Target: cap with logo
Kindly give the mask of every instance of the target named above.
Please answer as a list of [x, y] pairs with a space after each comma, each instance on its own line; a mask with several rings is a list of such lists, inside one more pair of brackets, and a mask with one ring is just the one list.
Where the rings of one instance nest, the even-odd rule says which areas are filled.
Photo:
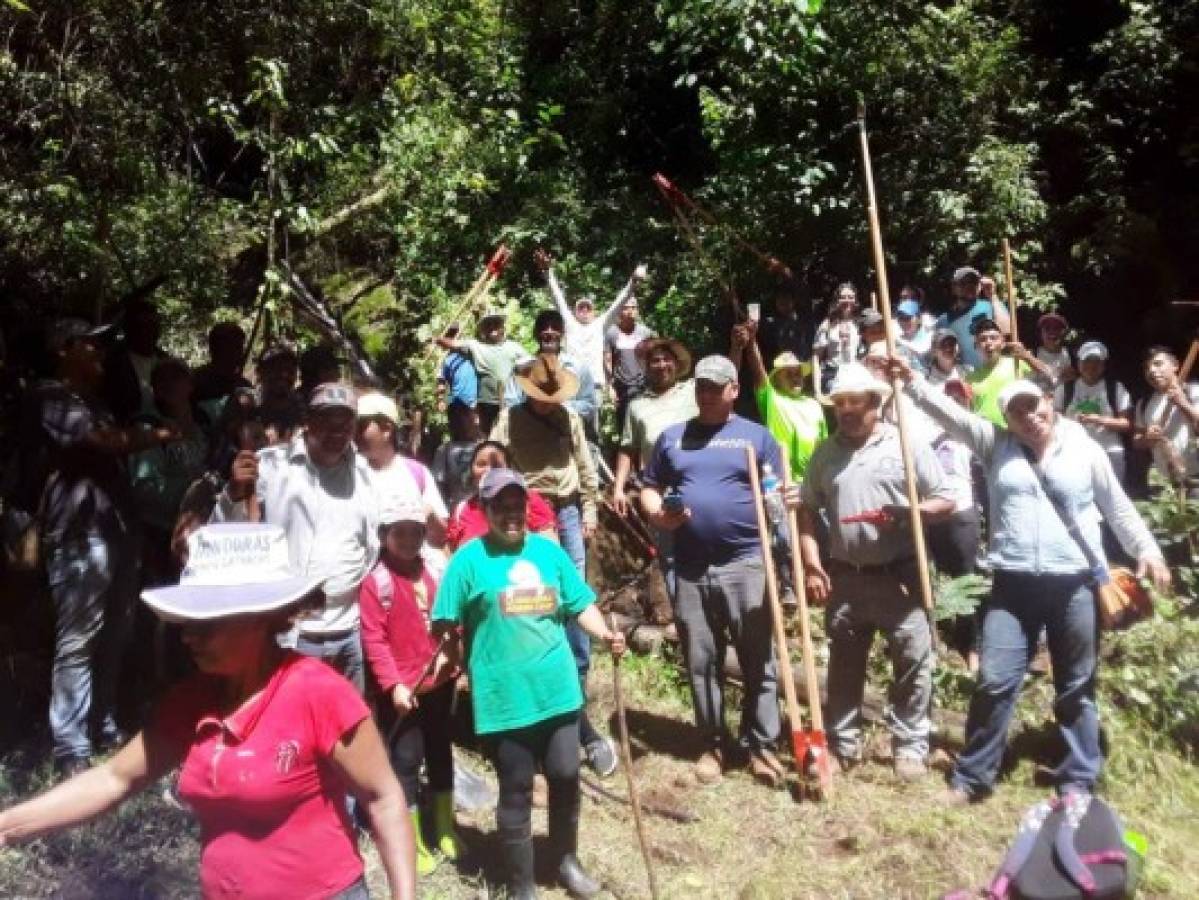
[[344, 408], [357, 413], [357, 401], [355, 393], [351, 386], [338, 382], [327, 382], [312, 389], [307, 405], [309, 410]]

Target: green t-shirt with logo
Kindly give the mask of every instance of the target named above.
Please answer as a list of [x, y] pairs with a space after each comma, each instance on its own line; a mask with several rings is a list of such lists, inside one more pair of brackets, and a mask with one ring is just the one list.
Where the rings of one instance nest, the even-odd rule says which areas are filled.
[[823, 408], [815, 399], [800, 395], [791, 395], [781, 392], [769, 382], [755, 391], [756, 401], [765, 427], [778, 442], [783, 450], [789, 465], [791, 479], [796, 483], [802, 482], [809, 461], [816, 446], [828, 436], [828, 427]]
[[1027, 377], [1031, 370], [1027, 364], [1010, 357], [1003, 356], [991, 367], [979, 367], [966, 376], [966, 380], [973, 390], [973, 411], [1001, 427], [1007, 427], [1004, 416], [999, 407], [998, 396], [1007, 385], [1019, 379]]
[[476, 733], [487, 734], [516, 729], [580, 709], [583, 703], [575, 662], [565, 634], [565, 622], [585, 610], [596, 598], [559, 544], [538, 535], [527, 535], [520, 550], [503, 548], [484, 537], [467, 542], [452, 558], [438, 590], [431, 619], [461, 624], [465, 631], [467, 668], [470, 679]]

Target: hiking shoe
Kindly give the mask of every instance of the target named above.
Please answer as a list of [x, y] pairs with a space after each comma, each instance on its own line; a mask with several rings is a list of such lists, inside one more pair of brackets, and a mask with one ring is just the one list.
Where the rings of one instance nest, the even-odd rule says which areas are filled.
[[894, 758], [894, 771], [897, 777], [904, 781], [916, 781], [926, 777], [928, 770], [923, 758], [909, 755], [901, 755]]
[[694, 766], [694, 773], [697, 780], [702, 784], [714, 784], [721, 781], [723, 772], [723, 757], [721, 751], [716, 748], [703, 753]]
[[765, 786], [772, 788], [778, 787], [784, 774], [780, 763], [771, 751], [764, 749], [759, 749], [750, 752], [750, 770], [754, 780]]
[[587, 745], [584, 749], [587, 764], [600, 778], [605, 778], [613, 774], [618, 766], [618, 756], [615, 744], [610, 738], [600, 737]]

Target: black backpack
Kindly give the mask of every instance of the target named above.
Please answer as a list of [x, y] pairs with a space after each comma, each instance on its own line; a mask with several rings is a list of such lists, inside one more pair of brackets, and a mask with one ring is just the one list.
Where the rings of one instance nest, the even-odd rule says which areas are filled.
[[[1115, 812], [1104, 801], [1080, 791], [1044, 801], [1026, 811], [1010, 849], [983, 895], [991, 900], [1122, 900], [1133, 897], [1138, 866], [1130, 865], [1130, 854], [1125, 844], [1123, 828]], [[960, 891], [946, 895], [945, 900], [959, 900], [976, 895]]]

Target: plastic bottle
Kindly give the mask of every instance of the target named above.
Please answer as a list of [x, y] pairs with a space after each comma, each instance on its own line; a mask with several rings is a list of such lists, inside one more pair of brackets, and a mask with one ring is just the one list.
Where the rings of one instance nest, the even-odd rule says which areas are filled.
[[780, 479], [774, 472], [771, 463], [765, 463], [763, 467], [761, 485], [765, 510], [771, 525], [776, 530], [781, 528], [786, 519], [786, 508]]

